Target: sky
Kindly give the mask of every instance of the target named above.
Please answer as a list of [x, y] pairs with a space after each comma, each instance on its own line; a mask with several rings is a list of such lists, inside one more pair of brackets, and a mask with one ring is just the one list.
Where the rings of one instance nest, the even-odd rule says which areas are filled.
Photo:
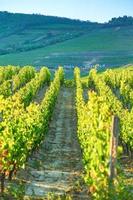
[[17, 13], [31, 13], [48, 15], [66, 17], [76, 19], [86, 20], [98, 22], [106, 22], [112, 18], [113, 17], [123, 16], [124, 15], [133, 16], [133, 0], [0, 0], [0, 11], [7, 11]]

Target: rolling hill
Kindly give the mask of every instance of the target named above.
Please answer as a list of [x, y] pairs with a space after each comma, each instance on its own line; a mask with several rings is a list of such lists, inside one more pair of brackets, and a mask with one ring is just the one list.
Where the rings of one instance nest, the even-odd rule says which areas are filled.
[[104, 65], [116, 66], [131, 63], [133, 63], [133, 19], [129, 17], [114, 18], [110, 21], [108, 23], [100, 24], [87, 21], [74, 20], [65, 18], [56, 17], [39, 15], [15, 14], [4, 12], [0, 12], [0, 65], [6, 65], [10, 64], [17, 65], [25, 65], [29, 64], [34, 66], [47, 65], [53, 67], [60, 65], [67, 65], [71, 66], [75, 65], [87, 67], [91, 64], [96, 64], [98, 63]]

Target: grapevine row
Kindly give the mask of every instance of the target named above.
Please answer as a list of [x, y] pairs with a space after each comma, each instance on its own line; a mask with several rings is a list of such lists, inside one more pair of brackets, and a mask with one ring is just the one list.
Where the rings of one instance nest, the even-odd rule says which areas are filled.
[[61, 84], [63, 80], [63, 69], [59, 68], [55, 75], [55, 77], [49, 88], [46, 93], [44, 98], [40, 105], [32, 103], [26, 108], [18, 101], [13, 102], [5, 108], [4, 116], [4, 120], [0, 124], [0, 152], [1, 156], [0, 161], [0, 173], [3, 178], [1, 181], [1, 185], [4, 181], [6, 176], [11, 177], [14, 171], [21, 167], [23, 167], [29, 155], [32, 151], [34, 149], [39, 145], [43, 138], [46, 133], [51, 115]]
[[34, 78], [23, 87], [10, 98], [9, 97], [9, 101], [19, 101], [19, 102], [24, 104], [24, 107], [28, 106], [33, 98], [34, 97], [35, 97], [37, 93], [42, 87], [45, 83], [49, 84], [51, 75], [48, 69], [49, 68], [43, 67], [42, 67], [40, 71], [40, 72], [35, 75], [35, 78]]
[[98, 92], [98, 93], [104, 100], [112, 113], [112, 114], [116, 115], [115, 114], [120, 118], [120, 136], [124, 145], [125, 143], [129, 148], [133, 149], [133, 136], [132, 131], [133, 123], [132, 118], [133, 120], [133, 107], [129, 112], [128, 109], [124, 109], [123, 105], [120, 100], [116, 97], [108, 85], [105, 83], [104, 78], [100, 77], [97, 75], [95, 70], [91, 70], [89, 77], [89, 80], [94, 80], [92, 81], [94, 85], [94, 86]]
[[18, 74], [14, 76], [13, 76], [11, 80], [4, 81], [0, 88], [0, 95], [3, 95], [4, 99], [6, 97], [8, 97], [14, 93], [16, 91], [23, 86], [29, 81], [33, 78], [35, 77], [35, 70], [34, 68], [29, 66], [24, 66], [26, 67], [21, 68]]
[[126, 108], [131, 109], [133, 105], [133, 72], [129, 69], [124, 69], [119, 72], [111, 70], [108, 70], [102, 75], [107, 85], [109, 85], [111, 88], [123, 103]]
[[99, 191], [104, 188], [105, 190], [108, 185], [108, 175], [109, 155], [109, 148], [110, 134], [111, 118], [111, 114], [109, 108], [106, 104], [103, 98], [99, 96], [93, 91], [89, 91], [88, 96], [89, 94], [89, 100], [86, 104], [83, 99], [83, 91], [81, 82], [80, 77], [80, 72], [78, 68], [75, 68], [76, 93], [76, 104], [78, 123], [78, 128], [77, 130], [78, 136], [81, 146], [83, 153], [83, 159], [85, 171], [85, 179], [86, 183], [90, 186], [90, 192], [91, 192], [95, 195]]
[[8, 66], [4, 67], [0, 66], [0, 84], [1, 84], [6, 80], [8, 80], [12, 78], [12, 76], [13, 76], [19, 72], [20, 68], [18, 67], [12, 66]]

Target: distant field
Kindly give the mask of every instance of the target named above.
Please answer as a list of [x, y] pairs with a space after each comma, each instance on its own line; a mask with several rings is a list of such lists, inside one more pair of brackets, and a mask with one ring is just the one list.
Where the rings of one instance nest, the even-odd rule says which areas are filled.
[[[41, 48], [33, 49], [35, 50], [13, 53], [0, 56], [0, 65], [5, 65], [9, 64], [18, 65], [24, 65], [28, 64], [37, 66], [44, 65], [52, 66], [63, 65], [70, 65], [87, 66], [90, 64], [95, 64], [100, 63], [98, 64], [115, 65], [121, 65], [131, 63], [133, 63], [133, 27], [131, 26], [127, 27], [119, 28], [121, 27], [111, 28], [104, 28], [87, 31], [86, 30], [84, 36], [82, 32], [81, 36], [76, 37], [73, 35], [74, 39], [70, 38], [63, 42], [63, 41], [58, 42], [55, 44], [50, 44], [45, 47]], [[18, 43], [22, 43], [23, 39], [25, 40], [25, 36], [27, 37], [27, 42], [30, 37], [34, 42], [43, 39], [39, 35], [39, 30], [34, 31], [30, 30], [29, 32], [25, 32], [25, 34], [20, 36], [16, 35], [11, 36], [10, 41]], [[7, 38], [3, 39], [1, 44], [3, 45], [7, 42], [9, 42]], [[74, 29], [72, 34], [75, 34]], [[21, 37], [21, 42], [20, 40]]]

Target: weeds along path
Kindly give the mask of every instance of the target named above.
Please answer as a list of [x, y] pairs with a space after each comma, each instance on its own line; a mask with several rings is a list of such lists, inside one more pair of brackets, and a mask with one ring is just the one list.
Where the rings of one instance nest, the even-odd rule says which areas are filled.
[[73, 198], [77, 200], [84, 199], [84, 200], [88, 199], [84, 187], [77, 190], [75, 183], [81, 180], [80, 176], [83, 171], [81, 153], [81, 151], [76, 134], [76, 123], [75, 102], [74, 89], [68, 88], [61, 88], [60, 93], [58, 97], [51, 121], [50, 125], [49, 130], [39, 150], [32, 155], [27, 164], [26, 169], [23, 174], [25, 183], [25, 198], [23, 199], [28, 199], [28, 197], [32, 197], [32, 199], [36, 199], [40, 197], [46, 197], [50, 193], [54, 193], [57, 195], [72, 194]]

